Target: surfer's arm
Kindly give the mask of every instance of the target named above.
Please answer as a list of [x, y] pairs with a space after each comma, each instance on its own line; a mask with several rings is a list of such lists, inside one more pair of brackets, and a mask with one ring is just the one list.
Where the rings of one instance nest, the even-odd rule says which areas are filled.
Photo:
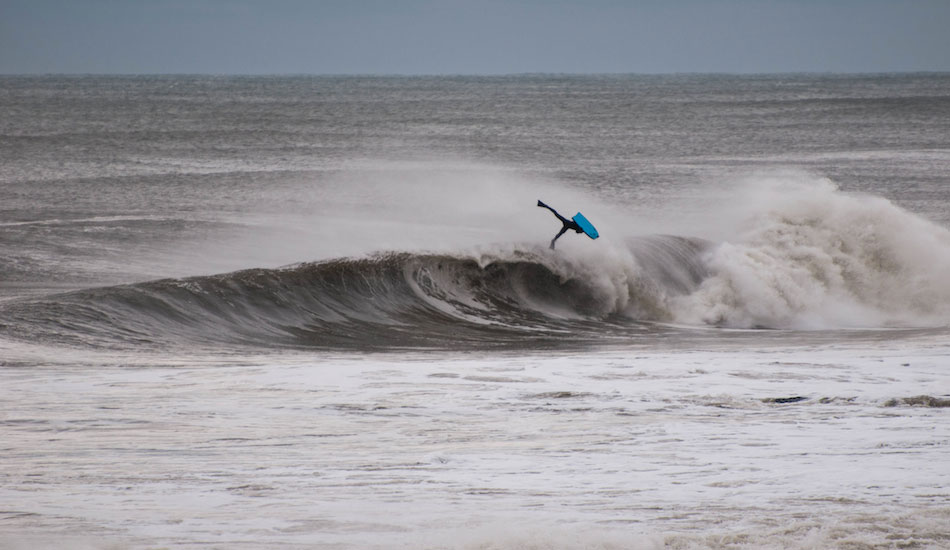
[[563, 227], [551, 241], [550, 245], [550, 249], [554, 250], [555, 246], [555, 241], [559, 238], [570, 228], [568, 224], [566, 222]]

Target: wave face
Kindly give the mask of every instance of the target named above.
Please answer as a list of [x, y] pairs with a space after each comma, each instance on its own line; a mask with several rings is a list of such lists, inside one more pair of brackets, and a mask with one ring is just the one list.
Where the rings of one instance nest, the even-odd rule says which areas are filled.
[[177, 342], [294, 346], [343, 349], [450, 348], [538, 345], [598, 339], [611, 330], [631, 330], [631, 320], [669, 320], [671, 314], [663, 308], [667, 293], [683, 293], [702, 280], [701, 241], [671, 237], [653, 237], [634, 243], [650, 270], [639, 270], [635, 255], [612, 259], [612, 269], [602, 269], [604, 258], [573, 259], [541, 249], [516, 247], [469, 255], [419, 254], [403, 253], [296, 265], [280, 269], [254, 269], [220, 275], [156, 281], [78, 291], [8, 304], [3, 309], [4, 331], [16, 337], [55, 343], [99, 346], [165, 344]]

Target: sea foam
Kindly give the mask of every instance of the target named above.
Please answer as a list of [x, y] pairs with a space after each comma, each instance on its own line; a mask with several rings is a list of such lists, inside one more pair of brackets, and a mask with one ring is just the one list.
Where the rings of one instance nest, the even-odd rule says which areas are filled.
[[823, 178], [782, 176], [762, 179], [742, 199], [743, 222], [738, 233], [711, 248], [705, 260], [711, 274], [694, 291], [670, 302], [678, 321], [740, 327], [755, 327], [816, 329], [849, 327], [940, 326], [950, 322], [950, 280], [946, 276], [950, 263], [950, 231], [903, 209], [883, 197], [843, 193], [834, 182]]

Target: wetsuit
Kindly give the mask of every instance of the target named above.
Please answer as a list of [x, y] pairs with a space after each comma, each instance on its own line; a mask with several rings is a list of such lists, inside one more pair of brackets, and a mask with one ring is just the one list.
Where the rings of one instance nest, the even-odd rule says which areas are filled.
[[584, 232], [581, 228], [573, 219], [569, 220], [560, 215], [556, 210], [539, 200], [536, 206], [546, 208], [552, 212], [563, 224], [562, 228], [552, 240], [550, 244], [550, 249], [555, 249], [555, 241], [563, 235], [567, 231], [571, 229], [578, 233]]

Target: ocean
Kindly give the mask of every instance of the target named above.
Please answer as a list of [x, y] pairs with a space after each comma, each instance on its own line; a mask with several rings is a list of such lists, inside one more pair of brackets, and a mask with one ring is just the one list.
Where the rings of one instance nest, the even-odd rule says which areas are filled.
[[[0, 547], [105, 549], [216, 548], [547, 550], [588, 549], [950, 549], [950, 74], [369, 76], [1, 76], [0, 86]], [[580, 210], [601, 232], [597, 240], [569, 231], [549, 247], [561, 224], [538, 200], [570, 217]]]

